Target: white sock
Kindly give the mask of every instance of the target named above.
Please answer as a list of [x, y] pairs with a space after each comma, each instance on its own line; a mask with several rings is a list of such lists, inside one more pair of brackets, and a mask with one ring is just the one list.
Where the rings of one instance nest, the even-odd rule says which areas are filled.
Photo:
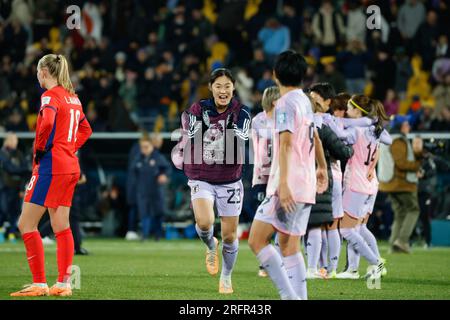
[[274, 242], [274, 247], [277, 251], [281, 258], [282, 256], [283, 258], [281, 251], [281, 249], [279, 243], [279, 233], [277, 232], [275, 233]]
[[322, 242], [320, 256], [320, 268], [324, 268], [327, 269], [328, 265], [328, 249], [327, 232], [326, 230], [322, 230], [321, 232], [321, 236]]
[[337, 270], [339, 258], [341, 247], [341, 241], [339, 231], [336, 229], [332, 230], [328, 230], [328, 240], [329, 262], [329, 270], [330, 272], [335, 271]]
[[223, 242], [222, 257], [222, 270], [221, 275], [224, 276], [231, 276], [231, 274], [237, 258], [239, 247], [239, 243], [238, 239], [235, 239], [235, 241], [231, 243], [229, 243]]
[[33, 286], [42, 287], [48, 287], [47, 283], [33, 283]]
[[359, 253], [372, 265], [378, 265], [379, 261], [378, 257], [374, 254], [367, 244], [358, 232], [353, 228], [342, 228], [341, 233], [348, 242], [355, 250], [355, 251]]
[[347, 270], [350, 271], [355, 271], [359, 270], [359, 268], [360, 256], [358, 252], [356, 252], [354, 248], [349, 243], [347, 246], [347, 251], [348, 265]]
[[317, 268], [319, 261], [322, 241], [321, 232], [320, 228], [316, 228], [308, 231], [308, 233], [306, 247], [308, 265], [308, 269], [315, 270], [317, 270]]
[[369, 247], [375, 255], [379, 258], [380, 258], [379, 247], [378, 249], [377, 241], [375, 237], [372, 232], [368, 229], [366, 224], [362, 224], [359, 232], [368, 245]]
[[270, 244], [265, 247], [257, 254], [257, 258], [260, 263], [264, 268], [268, 274], [275, 286], [277, 288], [281, 298], [285, 300], [295, 300], [298, 298], [291, 284], [289, 279], [281, 257], [277, 252], [273, 245]]
[[62, 288], [70, 288], [70, 283], [61, 282], [57, 282], [56, 285], [57, 287]]
[[205, 230], [200, 229], [200, 227], [196, 224], [195, 226], [197, 233], [200, 238], [207, 246], [209, 250], [213, 250], [215, 248], [214, 235], [214, 228], [212, 225], [209, 230], [203, 231]]
[[303, 300], [307, 300], [307, 290], [306, 269], [304, 259], [301, 253], [295, 253], [297, 254], [282, 258], [289, 278], [292, 286], [298, 296]]

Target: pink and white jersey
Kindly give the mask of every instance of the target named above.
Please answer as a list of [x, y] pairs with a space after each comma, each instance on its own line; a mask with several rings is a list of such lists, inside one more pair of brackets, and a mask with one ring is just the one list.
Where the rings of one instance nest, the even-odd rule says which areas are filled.
[[370, 127], [356, 127], [351, 130], [351, 137], [354, 153], [347, 163], [344, 175], [344, 184], [346, 189], [348, 188], [355, 192], [371, 195], [376, 194], [378, 189], [378, 180], [376, 176], [370, 181], [367, 178], [372, 163], [375, 159], [375, 154], [380, 142]]
[[257, 114], [252, 120], [252, 138], [254, 157], [254, 164], [252, 186], [260, 184], [267, 184], [270, 172], [272, 153], [272, 140], [274, 125], [274, 121], [269, 117], [265, 111], [264, 111]]
[[274, 113], [275, 127], [273, 141], [273, 153], [272, 164], [267, 189], [267, 196], [278, 194], [280, 176], [279, 163], [280, 143], [279, 133], [286, 131], [292, 132], [292, 147], [288, 163], [289, 167], [288, 178], [288, 184], [295, 202], [314, 204], [316, 193], [316, 175], [314, 137], [314, 127], [312, 107], [309, 99], [301, 89], [295, 89], [285, 94], [277, 101]]
[[336, 160], [331, 162], [331, 169], [334, 183], [342, 183], [342, 172], [341, 167], [340, 160]]

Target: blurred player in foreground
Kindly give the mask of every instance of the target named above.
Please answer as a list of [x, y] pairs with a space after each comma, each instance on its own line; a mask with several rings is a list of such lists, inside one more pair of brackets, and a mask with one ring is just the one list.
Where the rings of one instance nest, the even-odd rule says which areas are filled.
[[[275, 79], [280, 89], [281, 98], [277, 102], [275, 109], [275, 126], [273, 142], [273, 157], [267, 189], [267, 196], [258, 209], [250, 231], [249, 243], [250, 247], [278, 289], [281, 298], [290, 300], [307, 299], [306, 276], [306, 269], [304, 260], [300, 250], [300, 237], [305, 234], [311, 207], [315, 202], [316, 189], [320, 194], [328, 188], [327, 168], [320, 140], [314, 127], [313, 116], [310, 100], [300, 87], [305, 74], [307, 65], [303, 56], [293, 51], [285, 51], [278, 56], [275, 63], [274, 72]], [[279, 234], [279, 242], [282, 258], [270, 242], [271, 237], [277, 230]], [[316, 181], [316, 158], [318, 160], [317, 177]]]

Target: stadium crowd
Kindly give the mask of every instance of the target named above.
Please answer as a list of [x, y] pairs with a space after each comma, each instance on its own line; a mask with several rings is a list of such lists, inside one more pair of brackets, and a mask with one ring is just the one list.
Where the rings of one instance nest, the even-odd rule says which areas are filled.
[[[0, 7], [0, 129], [8, 131], [29, 131], [34, 129], [39, 98], [41, 93], [34, 76], [38, 58], [47, 53], [61, 53], [68, 57], [73, 70], [73, 81], [95, 132], [104, 131], [134, 131], [141, 127], [157, 131], [174, 129], [178, 124], [179, 114], [197, 98], [209, 96], [205, 77], [211, 69], [223, 65], [234, 68], [237, 80], [237, 93], [243, 102], [251, 108], [258, 109], [263, 90], [273, 84], [271, 73], [273, 57], [288, 48], [293, 48], [307, 56], [310, 67], [305, 87], [314, 82], [330, 82], [338, 92], [364, 92], [384, 101], [389, 114], [414, 113], [413, 130], [440, 131], [447, 129], [450, 118], [448, 104], [450, 93], [450, 51], [448, 47], [450, 24], [450, 7], [446, 1], [422, 1], [418, 0], [396, 1], [279, 1], [275, 0], [169, 1], [39, 1], [16, 0], [1, 2]], [[68, 29], [66, 7], [73, 4], [79, 5], [82, 10], [81, 29]], [[366, 7], [375, 2], [381, 10], [380, 29], [368, 30]]]
[[[94, 132], [153, 131], [170, 131], [178, 127], [180, 114], [195, 101], [208, 96], [208, 76], [211, 70], [223, 66], [231, 68], [236, 78], [236, 95], [255, 114], [261, 110], [260, 103], [263, 91], [274, 84], [272, 77], [272, 65], [275, 56], [291, 47], [307, 57], [308, 69], [304, 88], [318, 82], [329, 82], [337, 92], [364, 93], [383, 101], [388, 115], [407, 114], [413, 131], [448, 131], [450, 127], [450, 52], [448, 44], [450, 33], [450, 5], [445, 0], [365, 1], [349, 0], [297, 1], [259, 0], [137, 1], [133, 0], [115, 1], [100, 0], [92, 1], [13, 0], [0, 2], [0, 131], [26, 132], [34, 130], [42, 91], [35, 78], [38, 59], [49, 52], [67, 56], [72, 69], [72, 80]], [[82, 10], [81, 28], [70, 30], [66, 24], [70, 15], [65, 11], [68, 5], [78, 5]], [[366, 9], [370, 4], [377, 4], [381, 11], [380, 28], [368, 29]], [[105, 195], [102, 201], [110, 200], [112, 192]]]

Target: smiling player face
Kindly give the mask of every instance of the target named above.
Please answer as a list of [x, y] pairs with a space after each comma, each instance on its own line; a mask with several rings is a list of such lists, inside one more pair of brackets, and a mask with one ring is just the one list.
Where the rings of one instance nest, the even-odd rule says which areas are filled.
[[232, 82], [228, 77], [224, 76], [220, 76], [210, 85], [210, 89], [213, 95], [214, 101], [217, 107], [222, 108], [226, 107], [230, 102], [233, 96], [234, 86]]

